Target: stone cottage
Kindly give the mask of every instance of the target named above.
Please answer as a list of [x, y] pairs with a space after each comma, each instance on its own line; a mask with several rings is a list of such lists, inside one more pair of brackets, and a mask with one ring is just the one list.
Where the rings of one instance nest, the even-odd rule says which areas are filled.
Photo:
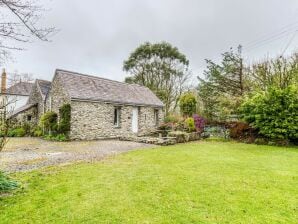
[[46, 96], [51, 86], [51, 82], [44, 80], [37, 79], [33, 85], [32, 83], [32, 87], [28, 98], [26, 104], [21, 107], [14, 110], [12, 117], [18, 122], [16, 123], [22, 123], [26, 122], [31, 123], [37, 125], [40, 118], [45, 111], [46, 106], [45, 103]]
[[156, 129], [163, 118], [163, 104], [153, 92], [146, 87], [135, 84], [129, 84], [98, 77], [62, 70], [56, 70], [52, 82], [44, 82], [44, 92], [40, 80], [35, 82], [27, 104], [28, 107], [13, 116], [19, 116], [24, 113], [28, 116], [28, 110], [35, 110], [35, 114], [32, 112], [32, 120], [37, 121], [44, 111], [54, 111], [59, 115], [59, 109], [65, 104], [70, 104], [71, 108], [71, 122], [70, 139], [95, 139], [136, 135], [145, 135]]

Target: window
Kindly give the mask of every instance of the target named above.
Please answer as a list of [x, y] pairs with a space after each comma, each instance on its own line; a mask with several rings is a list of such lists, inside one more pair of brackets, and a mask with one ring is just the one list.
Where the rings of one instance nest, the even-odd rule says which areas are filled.
[[115, 107], [114, 110], [114, 126], [116, 127], [120, 127], [120, 107]]
[[32, 116], [31, 115], [27, 115], [27, 121], [31, 121], [32, 120]]
[[154, 114], [155, 126], [158, 126], [159, 124], [159, 116], [158, 111], [159, 113], [158, 109], [154, 109]]

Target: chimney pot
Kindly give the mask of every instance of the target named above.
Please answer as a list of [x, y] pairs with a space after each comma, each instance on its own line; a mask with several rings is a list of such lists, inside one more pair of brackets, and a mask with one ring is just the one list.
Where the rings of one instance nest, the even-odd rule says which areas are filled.
[[7, 75], [4, 67], [2, 72], [1, 79], [1, 93], [5, 93], [6, 91], [6, 85]]

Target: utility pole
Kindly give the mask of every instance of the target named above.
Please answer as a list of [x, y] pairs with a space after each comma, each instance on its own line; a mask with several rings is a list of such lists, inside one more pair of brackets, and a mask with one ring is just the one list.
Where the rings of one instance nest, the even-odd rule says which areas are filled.
[[239, 83], [241, 97], [244, 93], [243, 78], [243, 64], [242, 51], [242, 47], [240, 44], [238, 47], [238, 54], [240, 62], [239, 71]]

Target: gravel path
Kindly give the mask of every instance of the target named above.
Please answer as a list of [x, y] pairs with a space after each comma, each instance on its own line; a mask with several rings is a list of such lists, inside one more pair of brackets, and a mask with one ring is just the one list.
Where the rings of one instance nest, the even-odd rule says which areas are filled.
[[112, 140], [86, 141], [62, 142], [55, 142], [47, 141], [37, 138], [11, 138], [6, 147], [0, 154], [0, 169], [9, 172], [26, 171], [35, 169], [46, 166], [69, 163], [77, 161], [89, 161], [100, 160], [108, 156], [136, 149], [153, 148], [154, 146], [148, 144], [124, 141]]

